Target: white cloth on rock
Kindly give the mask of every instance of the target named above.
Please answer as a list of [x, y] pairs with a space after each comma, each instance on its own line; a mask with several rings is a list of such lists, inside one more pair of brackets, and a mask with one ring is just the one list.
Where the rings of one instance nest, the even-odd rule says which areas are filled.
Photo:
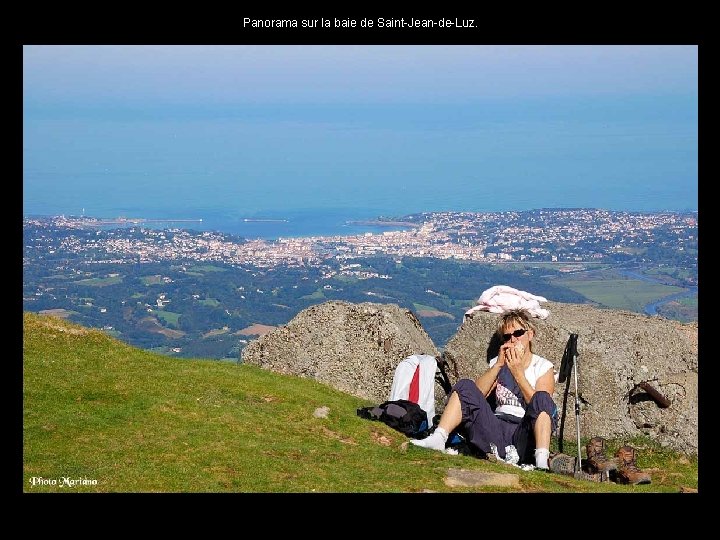
[[465, 312], [465, 317], [469, 317], [473, 313], [477, 311], [486, 311], [494, 313], [502, 313], [514, 309], [526, 309], [533, 317], [544, 319], [548, 317], [550, 312], [540, 306], [540, 302], [547, 302], [546, 298], [523, 291], [504, 285], [496, 285], [484, 291], [478, 300], [478, 305], [470, 309]]

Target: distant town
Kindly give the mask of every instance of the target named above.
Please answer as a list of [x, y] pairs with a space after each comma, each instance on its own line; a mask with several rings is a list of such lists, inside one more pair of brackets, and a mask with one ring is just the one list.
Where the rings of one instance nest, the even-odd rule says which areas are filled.
[[[162, 230], [143, 228], [107, 230], [87, 238], [72, 236], [61, 240], [58, 249], [85, 256], [96, 263], [149, 262], [190, 260], [260, 267], [318, 265], [332, 258], [341, 261], [381, 254], [400, 257], [426, 257], [486, 262], [565, 262], [570, 263], [623, 261], [640, 258], [642, 263], [670, 257], [691, 268], [697, 264], [697, 212], [630, 213], [593, 209], [542, 209], [533, 211], [490, 213], [451, 212], [423, 213], [400, 217], [396, 221], [408, 225], [408, 229], [348, 236], [282, 238], [272, 241], [242, 238], [218, 232], [197, 232], [174, 228]], [[56, 217], [25, 219], [25, 225], [76, 228], [90, 227], [95, 224], [86, 217]], [[697, 285], [697, 273], [686, 280], [686, 285]], [[26, 244], [26, 250], [36, 248]]]

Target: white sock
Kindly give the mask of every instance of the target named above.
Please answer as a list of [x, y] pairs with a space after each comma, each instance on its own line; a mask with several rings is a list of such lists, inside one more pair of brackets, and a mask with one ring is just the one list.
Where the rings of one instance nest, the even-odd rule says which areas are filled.
[[441, 427], [437, 427], [433, 433], [424, 439], [419, 440], [415, 439], [411, 439], [410, 442], [415, 445], [440, 451], [445, 451], [445, 445], [449, 435], [447, 431]]
[[549, 453], [549, 449], [543, 448], [537, 448], [534, 453], [536, 465], [537, 468], [542, 469], [549, 469], [548, 463]]

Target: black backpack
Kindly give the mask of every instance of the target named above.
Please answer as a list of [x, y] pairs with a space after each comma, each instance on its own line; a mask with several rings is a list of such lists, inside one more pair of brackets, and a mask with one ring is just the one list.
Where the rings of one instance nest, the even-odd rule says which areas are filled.
[[357, 409], [357, 415], [363, 418], [382, 422], [411, 438], [419, 439], [426, 437], [429, 433], [429, 425], [426, 412], [416, 403], [403, 399], [398, 400], [386, 401], [377, 406], [364, 407]]

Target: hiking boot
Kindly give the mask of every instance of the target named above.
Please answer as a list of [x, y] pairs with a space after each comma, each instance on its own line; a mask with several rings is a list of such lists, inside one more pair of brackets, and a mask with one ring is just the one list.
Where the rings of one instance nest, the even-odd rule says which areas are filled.
[[576, 458], [572, 456], [562, 453], [558, 453], [550, 456], [548, 460], [548, 465], [551, 472], [573, 476], [575, 471]]
[[636, 450], [629, 445], [625, 445], [616, 452], [616, 457], [619, 463], [617, 474], [618, 481], [622, 483], [637, 484], [647, 484], [651, 483], [651, 476], [637, 467], [636, 462]]
[[595, 437], [590, 440], [586, 446], [588, 471], [592, 473], [598, 472], [606, 476], [612, 471], [618, 469], [618, 461], [614, 458], [608, 458], [605, 454], [604, 446], [605, 442], [602, 437]]
[[550, 456], [548, 460], [549, 468], [550, 472], [571, 476], [578, 479], [596, 482], [604, 481], [603, 475], [600, 473], [591, 474], [581, 470], [575, 471], [576, 458], [572, 456], [562, 453], [558, 453]]

